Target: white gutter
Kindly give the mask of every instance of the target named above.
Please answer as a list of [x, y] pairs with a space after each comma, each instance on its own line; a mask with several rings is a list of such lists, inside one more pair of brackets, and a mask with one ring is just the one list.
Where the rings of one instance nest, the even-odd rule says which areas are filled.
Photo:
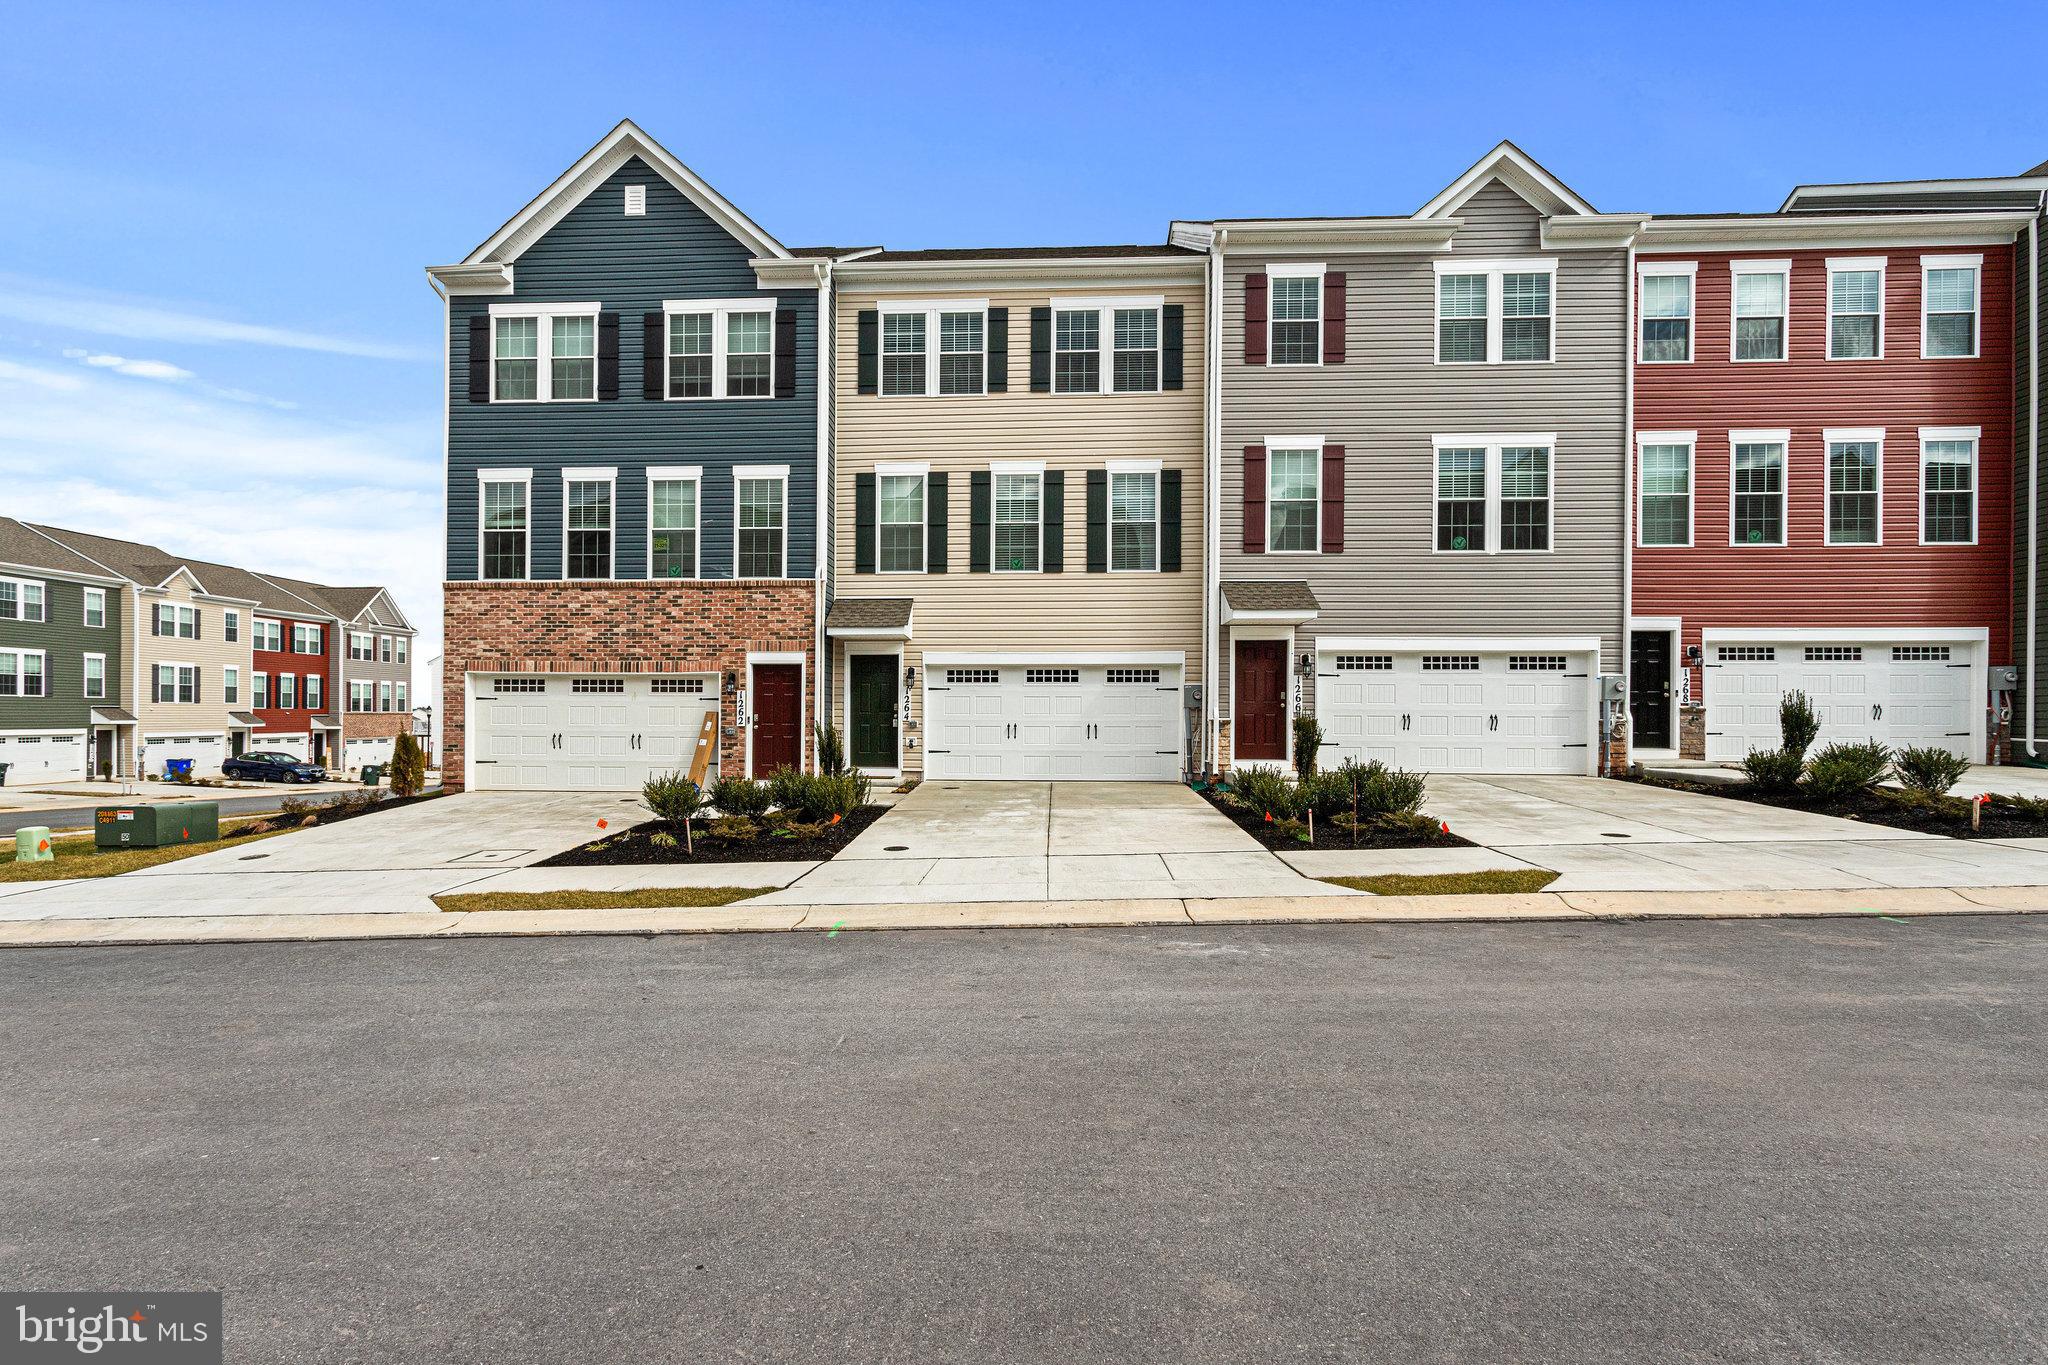
[[2025, 747], [2028, 758], [2038, 758], [2036, 729], [2038, 582], [2039, 533], [2038, 521], [2040, 498], [2038, 480], [2041, 446], [2040, 353], [2040, 315], [2042, 296], [2040, 284], [2039, 225], [2042, 212], [2048, 212], [2048, 193], [2044, 197], [2028, 227], [2029, 257], [2029, 428], [2027, 536], [2027, 576], [2025, 720]]
[[825, 633], [826, 593], [832, 548], [828, 527], [830, 501], [836, 494], [832, 452], [831, 406], [834, 327], [832, 289], [833, 263], [829, 259], [815, 266], [818, 296], [816, 331], [816, 455], [814, 466], [817, 471], [814, 556], [814, 653], [818, 663], [813, 670], [814, 714], [813, 771], [821, 771], [816, 745], [816, 727], [826, 724], [830, 713], [828, 691], [829, 661]]
[[[1638, 342], [1636, 313], [1638, 250], [1632, 239], [1628, 250], [1625, 315], [1627, 327], [1625, 370], [1623, 561], [1622, 570], [1622, 614], [1620, 644], [1620, 664], [1624, 732], [1632, 755], [1635, 747], [1629, 700], [1632, 684], [1633, 548], [1636, 530], [1636, 450], [1634, 392]], [[1673, 652], [1678, 656], [1671, 663], [1685, 668], [1681, 631]], [[1601, 770], [1608, 771], [1610, 748], [1603, 735]], [[1674, 733], [1669, 738], [1674, 749], [1680, 745], [1680, 734]]]
[[1220, 443], [1222, 363], [1223, 252], [1229, 230], [1215, 228], [1209, 249], [1206, 347], [1207, 391], [1205, 395], [1205, 529], [1203, 634], [1204, 640], [1204, 734], [1200, 757], [1208, 769], [1220, 768], [1218, 680], [1224, 675], [1218, 618], [1220, 593]]

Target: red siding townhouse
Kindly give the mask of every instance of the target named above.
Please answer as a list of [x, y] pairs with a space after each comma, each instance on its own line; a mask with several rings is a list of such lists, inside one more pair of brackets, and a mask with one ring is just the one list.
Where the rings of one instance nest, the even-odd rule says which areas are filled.
[[1875, 738], [1895, 746], [1940, 745], [1982, 762], [1999, 738], [1993, 666], [2010, 663], [2013, 239], [2025, 215], [1770, 215], [1653, 219], [1640, 238], [1635, 290], [1634, 495], [1629, 704], [1633, 755], [1730, 761], [1778, 742], [1778, 702], [1786, 690], [1805, 690], [1822, 717], [1821, 742]]
[[335, 633], [330, 618], [312, 616], [310, 607], [304, 617], [281, 611], [262, 610], [254, 617], [252, 709], [260, 724], [251, 738], [251, 748], [284, 750], [311, 761], [336, 767], [339, 725], [333, 714], [337, 701], [331, 694], [333, 673], [332, 654]]

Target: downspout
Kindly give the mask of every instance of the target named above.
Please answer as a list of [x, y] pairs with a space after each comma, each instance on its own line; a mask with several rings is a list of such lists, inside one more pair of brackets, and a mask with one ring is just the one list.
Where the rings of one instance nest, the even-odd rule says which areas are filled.
[[[1622, 595], [1619, 647], [1624, 732], [1633, 755], [1632, 722], [1625, 717], [1632, 679], [1630, 628], [1633, 608], [1633, 553], [1636, 507], [1635, 481], [1636, 451], [1634, 393], [1637, 344], [1636, 300], [1638, 247], [1632, 235], [1627, 253], [1625, 291], [1626, 349], [1624, 367], [1625, 391], [1624, 431], [1624, 479]], [[1603, 732], [1600, 755], [1601, 775], [1611, 775], [1611, 745]], [[1682, 645], [1674, 662], [1683, 667]], [[1602, 711], [1604, 722], [1606, 704], [1603, 698]], [[1675, 745], [1679, 736], [1671, 736]]]
[[833, 262], [826, 260], [813, 267], [818, 282], [817, 329], [816, 459], [817, 479], [815, 516], [814, 565], [815, 577], [813, 651], [816, 664], [812, 681], [814, 700], [813, 771], [821, 771], [821, 755], [817, 753], [816, 729], [829, 721], [830, 664], [824, 633], [827, 587], [833, 550], [828, 524], [831, 500], [836, 495], [831, 426], [834, 328], [832, 301]]
[[2028, 228], [2029, 340], [2027, 575], [2025, 718], [2025, 749], [2028, 760], [2038, 761], [2036, 727], [2039, 522], [2040, 499], [2038, 479], [2041, 444], [2040, 357], [2040, 313], [2041, 309], [2039, 225], [2043, 213], [2048, 211], [2048, 195], [2044, 195]]
[[1204, 655], [1204, 769], [1213, 772], [1220, 768], [1219, 707], [1219, 680], [1224, 675], [1220, 639], [1220, 441], [1222, 365], [1223, 255], [1228, 230], [1214, 228], [1209, 251], [1207, 304], [1204, 480], [1205, 526], [1203, 639]]

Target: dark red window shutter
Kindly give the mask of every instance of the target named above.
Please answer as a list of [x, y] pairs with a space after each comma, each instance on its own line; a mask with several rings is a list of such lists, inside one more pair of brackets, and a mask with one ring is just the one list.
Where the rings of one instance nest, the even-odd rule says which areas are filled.
[[1267, 502], [1267, 451], [1263, 445], [1249, 445], [1244, 448], [1243, 509], [1243, 551], [1249, 554], [1265, 553], [1266, 506]]
[[1338, 553], [1344, 550], [1344, 473], [1345, 447], [1341, 445], [1325, 445], [1322, 450], [1321, 471], [1321, 550], [1325, 553]]
[[1323, 284], [1322, 360], [1325, 365], [1341, 364], [1345, 361], [1346, 276], [1340, 269], [1325, 272]]
[[1267, 345], [1269, 306], [1268, 301], [1268, 276], [1263, 272], [1247, 274], [1245, 282], [1245, 364], [1264, 366], [1267, 362]]

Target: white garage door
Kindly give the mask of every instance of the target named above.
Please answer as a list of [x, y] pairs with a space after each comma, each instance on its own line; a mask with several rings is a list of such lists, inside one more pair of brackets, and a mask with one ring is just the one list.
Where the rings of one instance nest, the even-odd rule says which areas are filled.
[[166, 759], [193, 759], [192, 773], [196, 777], [220, 777], [222, 765], [228, 756], [228, 746], [224, 735], [204, 735], [200, 736], [148, 736], [144, 742], [143, 769], [146, 776], [163, 776]]
[[387, 764], [391, 761], [395, 740], [389, 737], [350, 739], [346, 741], [344, 747], [344, 762], [347, 769], [356, 770], [367, 764]]
[[1778, 707], [1783, 693], [1799, 689], [1810, 697], [1821, 724], [1818, 743], [1875, 739], [1895, 747], [1938, 746], [1972, 757], [1972, 678], [1975, 645], [1732, 643], [1707, 646], [1703, 672], [1707, 759], [1736, 762], [1752, 750], [1776, 748], [1781, 741]]
[[1413, 771], [1584, 774], [1590, 765], [1592, 661], [1587, 655], [1546, 652], [1378, 652], [1346, 650], [1322, 653], [1317, 677], [1316, 712], [1325, 734], [1321, 762], [1331, 766], [1347, 758], [1379, 761]]
[[471, 727], [477, 789], [638, 791], [650, 775], [688, 769], [703, 717], [717, 706], [717, 681], [710, 677], [654, 677], [647, 675], [527, 675], [477, 678]]
[[306, 735], [267, 735], [258, 733], [251, 736], [248, 746], [250, 750], [284, 751], [303, 761], [308, 758], [310, 750], [310, 737]]
[[59, 735], [9, 735], [0, 732], [0, 764], [8, 765], [7, 781], [10, 785], [85, 777], [86, 746], [83, 734]]
[[1181, 770], [1181, 669], [1176, 666], [1132, 666], [1049, 662], [1043, 665], [941, 666], [927, 670], [925, 700], [926, 778], [1001, 780], [1178, 780]]

